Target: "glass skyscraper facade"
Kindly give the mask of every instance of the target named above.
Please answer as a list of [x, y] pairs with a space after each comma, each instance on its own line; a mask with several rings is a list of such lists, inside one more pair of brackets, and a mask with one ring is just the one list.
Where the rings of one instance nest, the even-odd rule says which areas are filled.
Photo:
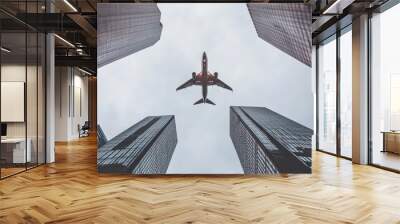
[[311, 67], [311, 54], [312, 50], [311, 35], [311, 7], [309, 4], [299, 3], [293, 3], [289, 4], [285, 3], [275, 3], [271, 4], [255, 3], [249, 3], [247, 4], [249, 12], [257, 33], [260, 38], [303, 63]]
[[108, 141], [107, 138], [100, 125], [97, 125], [97, 146], [100, 147], [102, 146]]
[[98, 149], [98, 172], [132, 173], [133, 174], [164, 174], [166, 173], [177, 143], [177, 134], [174, 116], [150, 116], [145, 118], [110, 140]]
[[311, 139], [313, 134], [312, 130], [271, 110], [261, 107], [246, 107], [232, 106], [230, 110], [230, 135], [242, 166], [245, 174], [266, 174], [289, 173], [311, 173]]
[[127, 56], [155, 44], [160, 38], [162, 29], [162, 25], [160, 22], [161, 12], [155, 3], [139, 3], [135, 4], [113, 3], [102, 3], [97, 5], [98, 15], [98, 60], [98, 67], [100, 67]]

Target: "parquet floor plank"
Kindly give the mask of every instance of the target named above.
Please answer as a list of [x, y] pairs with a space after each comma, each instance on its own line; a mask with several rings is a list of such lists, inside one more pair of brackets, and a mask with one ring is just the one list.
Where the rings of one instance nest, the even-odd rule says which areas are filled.
[[0, 223], [174, 223], [325, 223], [400, 223], [400, 175], [368, 166], [354, 165], [350, 161], [313, 151], [313, 175], [254, 176], [232, 175], [217, 175], [132, 176], [126, 175], [98, 174], [96, 167], [96, 138], [91, 137], [72, 142], [56, 144], [56, 163], [42, 166], [0, 181]]

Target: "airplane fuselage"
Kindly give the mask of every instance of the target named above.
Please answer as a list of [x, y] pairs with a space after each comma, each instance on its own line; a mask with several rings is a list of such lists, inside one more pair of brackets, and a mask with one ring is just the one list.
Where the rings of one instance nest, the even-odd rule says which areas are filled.
[[202, 67], [201, 78], [202, 92], [203, 100], [205, 100], [207, 99], [208, 87], [208, 65], [207, 56], [205, 52], [203, 53], [202, 62]]

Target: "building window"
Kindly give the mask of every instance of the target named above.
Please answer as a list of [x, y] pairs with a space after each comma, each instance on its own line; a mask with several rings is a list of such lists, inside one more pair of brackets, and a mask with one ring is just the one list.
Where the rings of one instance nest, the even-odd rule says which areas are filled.
[[373, 164], [396, 170], [400, 170], [400, 65], [399, 61], [400, 43], [400, 33], [398, 27], [398, 23], [400, 20], [400, 6], [399, 4], [381, 13], [374, 14], [371, 20], [371, 81], [370, 85], [371, 89], [370, 98], [370, 119], [371, 123], [370, 128], [371, 145], [370, 158]]
[[351, 26], [349, 26], [343, 30], [340, 37], [340, 120], [341, 124], [340, 125], [340, 154], [345, 157], [352, 158], [352, 37]]
[[336, 69], [336, 36], [333, 36], [326, 41], [320, 44], [318, 48], [318, 107], [319, 105], [318, 112], [318, 144], [319, 150], [321, 150], [332, 153], [336, 153], [336, 78], [337, 74]]

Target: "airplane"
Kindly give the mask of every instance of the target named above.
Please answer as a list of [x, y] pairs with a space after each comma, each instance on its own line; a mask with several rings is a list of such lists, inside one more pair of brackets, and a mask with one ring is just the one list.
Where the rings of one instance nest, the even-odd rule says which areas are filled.
[[197, 75], [194, 71], [192, 74], [192, 78], [187, 81], [176, 89], [176, 91], [189, 87], [193, 85], [198, 85], [202, 86], [202, 98], [194, 103], [193, 105], [196, 105], [202, 103], [207, 103], [212, 105], [216, 104], [207, 98], [208, 86], [212, 85], [216, 85], [223, 88], [233, 91], [232, 88], [223, 82], [218, 78], [218, 73], [214, 71], [214, 74], [211, 74], [208, 70], [208, 62], [206, 52], [203, 52], [202, 61], [201, 66], [202, 64], [202, 70]]

